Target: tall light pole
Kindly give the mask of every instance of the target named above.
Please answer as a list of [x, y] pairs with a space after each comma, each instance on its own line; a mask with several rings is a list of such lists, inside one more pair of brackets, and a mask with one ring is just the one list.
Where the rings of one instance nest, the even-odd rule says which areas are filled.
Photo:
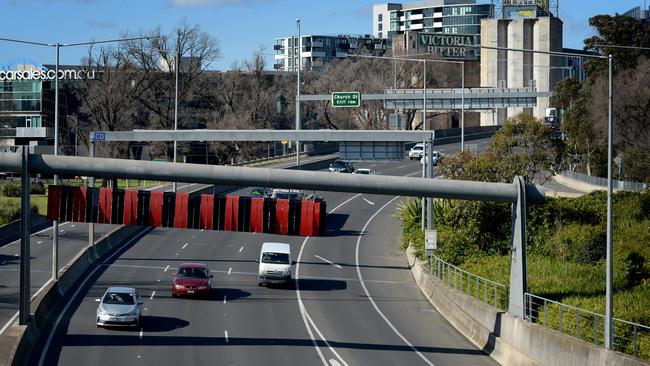
[[[61, 43], [47, 43], [5, 38], [0, 38], [0, 41], [40, 46], [45, 47], [53, 47], [55, 50], [55, 76], [54, 80], [55, 88], [54, 139], [54, 155], [58, 155], [58, 131], [59, 109], [59, 79], [62, 78], [59, 74], [60, 60], [60, 48], [78, 46], [127, 41], [134, 40], [157, 38], [159, 36], [146, 36], [144, 37], [137, 37], [105, 40], [63, 44]], [[20, 313], [19, 322], [22, 326], [28, 322], [29, 314], [24, 313], [29, 311], [29, 304], [30, 300], [29, 285], [30, 280], [29, 265], [21, 266], [21, 277], [27, 285], [21, 286], [20, 297]], [[51, 280], [58, 280], [58, 221], [54, 220], [52, 228], [53, 232], [52, 236], [53, 240], [52, 245], [52, 269]], [[89, 226], [89, 240], [92, 239], [94, 228], [92, 222]], [[58, 185], [58, 175], [54, 175], [54, 183]], [[24, 190], [22, 194], [29, 194], [28, 190]], [[26, 150], [30, 146], [24, 146]]]
[[[179, 63], [180, 55], [180, 29], [177, 35], [177, 40], [175, 60], [175, 67], [174, 65], [175, 73], [175, 90], [174, 113], [174, 130], [177, 130], [178, 124], [178, 99], [179, 69], [180, 61]], [[173, 144], [173, 162], [176, 163], [177, 157], [177, 141], [178, 140], [174, 139]], [[173, 188], [173, 192], [177, 192], [177, 181], [172, 183]]]
[[465, 97], [464, 99], [465, 93], [465, 63], [466, 62], [462, 61], [461, 66], [461, 90], [462, 88], [461, 95], [461, 152], [465, 151], [464, 150], [464, 129], [465, 107]]
[[[300, 18], [297, 18], [296, 21], [298, 36], [297, 40], [298, 46], [298, 50], [297, 75], [297, 79], [296, 106], [296, 127], [295, 127], [297, 131], [301, 129], [300, 110], [300, 82], [301, 60], [302, 47], [301, 36], [301, 27]], [[296, 142], [296, 165], [300, 167], [300, 142], [298, 139]]]

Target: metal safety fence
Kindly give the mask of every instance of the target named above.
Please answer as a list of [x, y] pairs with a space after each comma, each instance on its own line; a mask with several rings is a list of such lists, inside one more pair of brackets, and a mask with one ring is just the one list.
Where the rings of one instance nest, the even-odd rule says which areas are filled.
[[[605, 322], [605, 316], [597, 313], [531, 294], [525, 293], [527, 319], [548, 329], [554, 330], [560, 333], [572, 336], [599, 346], [604, 346], [605, 336], [604, 330]], [[614, 318], [613, 320], [614, 350], [624, 353], [648, 359], [650, 355], [650, 327]]]
[[469, 296], [504, 311], [507, 311], [508, 301], [508, 286], [479, 276], [466, 271], [443, 260], [435, 256], [430, 256], [426, 264], [429, 273], [437, 278], [449, 287], [461, 292], [465, 293]]
[[[589, 184], [603, 187], [605, 190], [607, 186], [607, 178], [597, 177], [575, 172], [566, 171], [561, 173], [561, 175], [581, 182]], [[640, 192], [646, 189], [647, 187], [646, 183], [613, 180], [613, 187], [614, 189]]]

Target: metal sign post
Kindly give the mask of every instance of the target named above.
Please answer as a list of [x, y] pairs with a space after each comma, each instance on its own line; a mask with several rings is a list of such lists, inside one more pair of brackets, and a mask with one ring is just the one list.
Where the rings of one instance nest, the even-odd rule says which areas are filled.
[[19, 311], [19, 325], [26, 325], [30, 317], [30, 223], [30, 187], [28, 165], [29, 167], [29, 146], [25, 145], [22, 150], [21, 173], [21, 210], [20, 233], [20, 288]]

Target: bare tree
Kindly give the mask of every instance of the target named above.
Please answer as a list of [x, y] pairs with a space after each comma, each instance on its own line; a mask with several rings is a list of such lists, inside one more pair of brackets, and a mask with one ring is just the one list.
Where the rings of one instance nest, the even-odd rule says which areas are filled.
[[[173, 129], [174, 123], [175, 65], [178, 57], [179, 63], [179, 83], [178, 93], [179, 103], [186, 102], [204, 68], [220, 57], [219, 41], [215, 38], [202, 31], [198, 25], [192, 26], [181, 24], [176, 30], [167, 35], [160, 35], [160, 37], [127, 42], [125, 46], [129, 56], [129, 60], [141, 71], [140, 77], [135, 84], [136, 89], [133, 93], [137, 101], [153, 115], [149, 120], [149, 128], [163, 129]], [[156, 149], [168, 158], [174, 154], [169, 143]], [[153, 34], [160, 34], [159, 30]]]

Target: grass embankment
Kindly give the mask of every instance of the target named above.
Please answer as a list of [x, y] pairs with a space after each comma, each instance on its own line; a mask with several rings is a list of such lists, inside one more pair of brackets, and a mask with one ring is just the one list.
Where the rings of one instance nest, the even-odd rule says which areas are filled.
[[[606, 196], [604, 192], [597, 192], [578, 198], [549, 199], [542, 205], [529, 207], [528, 219], [528, 293], [600, 314], [605, 314], [605, 258]], [[510, 235], [510, 218], [508, 205], [438, 201], [435, 208], [439, 247], [436, 255], [470, 272], [503, 284], [509, 284], [510, 259], [508, 242]], [[650, 193], [643, 194], [623, 192], [614, 196], [613, 240], [614, 244], [614, 288], [613, 309], [615, 318], [650, 326]], [[564, 307], [562, 311], [562, 328], [564, 333], [575, 335], [586, 341], [603, 344], [603, 320], [583, 313], [577, 318], [574, 310]], [[403, 221], [402, 234], [403, 247], [411, 242], [419, 255], [423, 255], [423, 236], [420, 230], [420, 208], [418, 199], [402, 205], [398, 214]], [[533, 306], [533, 316], [536, 322], [556, 330], [560, 327], [560, 306], [548, 304], [545, 311], [542, 302]], [[633, 327], [616, 321], [615, 326], [615, 350], [633, 353]], [[637, 339], [637, 355], [650, 360], [650, 332], [639, 332]]]

